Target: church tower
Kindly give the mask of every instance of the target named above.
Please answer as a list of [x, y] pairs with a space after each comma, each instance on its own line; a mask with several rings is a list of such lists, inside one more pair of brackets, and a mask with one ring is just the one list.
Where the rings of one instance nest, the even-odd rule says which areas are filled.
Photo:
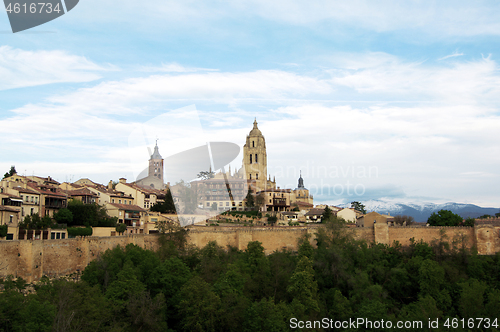
[[[159, 153], [157, 142], [156, 143], [153, 154], [150, 157], [149, 162], [149, 166], [147, 170], [147, 176], [139, 179], [134, 183], [141, 186], [151, 187], [157, 189], [162, 189], [165, 187], [164, 180], [164, 161], [162, 157]], [[145, 170], [138, 176], [145, 176]]]
[[256, 118], [253, 124], [253, 128], [247, 136], [246, 138], [246, 142], [243, 148], [243, 164], [247, 180], [256, 180], [256, 191], [265, 190], [267, 185], [267, 157], [265, 139], [261, 132], [258, 128]]
[[163, 163], [164, 161], [162, 157], [159, 153], [157, 142], [156, 143], [153, 154], [151, 156], [149, 162], [149, 167], [148, 176], [152, 178], [156, 178], [161, 180], [163, 183], [163, 168], [164, 170]]

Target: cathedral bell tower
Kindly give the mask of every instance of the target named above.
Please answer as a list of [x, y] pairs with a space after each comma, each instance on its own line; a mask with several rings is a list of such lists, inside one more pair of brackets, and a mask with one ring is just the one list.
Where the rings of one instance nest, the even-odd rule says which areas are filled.
[[267, 180], [267, 157], [265, 139], [261, 132], [258, 128], [256, 118], [253, 124], [253, 128], [247, 136], [246, 138], [246, 142], [243, 148], [243, 164], [247, 180], [256, 180], [256, 191], [266, 190]]

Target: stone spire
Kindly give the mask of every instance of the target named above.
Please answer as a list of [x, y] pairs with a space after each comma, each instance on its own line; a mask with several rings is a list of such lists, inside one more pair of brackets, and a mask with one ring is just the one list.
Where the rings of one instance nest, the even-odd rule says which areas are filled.
[[298, 182], [298, 189], [302, 189], [306, 188], [304, 186], [303, 179], [301, 175], [301, 170], [300, 172], [300, 176]]
[[161, 155], [160, 156], [157, 144], [157, 140], [156, 139], [156, 143], [153, 154], [151, 155], [151, 159], [159, 159], [159, 160], [163, 159]]

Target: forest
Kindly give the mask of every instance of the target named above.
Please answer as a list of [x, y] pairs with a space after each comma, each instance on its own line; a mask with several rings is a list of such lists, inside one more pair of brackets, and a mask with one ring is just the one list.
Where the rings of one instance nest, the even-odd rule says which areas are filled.
[[[353, 240], [340, 221], [333, 218], [318, 233], [313, 245], [307, 236], [300, 240], [297, 252], [278, 251], [266, 256], [260, 242], [250, 242], [245, 251], [230, 247], [222, 248], [212, 241], [202, 249], [186, 245], [186, 231], [182, 229], [161, 235], [161, 245], [156, 252], [145, 250], [137, 246], [117, 247], [91, 262], [81, 274], [55, 280], [45, 279], [30, 286], [21, 279], [8, 278], [1, 281], [0, 308], [0, 331], [297, 331], [393, 331], [397, 328], [344, 327], [339, 328], [320, 326], [309, 328], [304, 323], [299, 327], [290, 322], [319, 322], [326, 318], [337, 321], [361, 318], [389, 323], [423, 321], [423, 328], [404, 330], [435, 331], [497, 331], [500, 314], [500, 256], [481, 256], [463, 245], [465, 239], [443, 239], [431, 244], [413, 242], [408, 248], [395, 243], [391, 246]], [[428, 322], [439, 320], [439, 328], [428, 328]]]

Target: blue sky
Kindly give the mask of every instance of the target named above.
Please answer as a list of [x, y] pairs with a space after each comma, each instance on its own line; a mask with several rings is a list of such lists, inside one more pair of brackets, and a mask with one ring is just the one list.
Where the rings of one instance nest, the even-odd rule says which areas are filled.
[[[275, 175], [280, 187], [295, 187], [299, 169], [317, 201], [332, 202], [375, 199], [402, 201], [462, 202], [499, 207], [500, 165], [499, 60], [500, 6], [497, 2], [441, 2], [354, 1], [347, 3], [327, 1], [247, 1], [241, 4], [221, 1], [119, 1], [82, 0], [72, 11], [53, 21], [26, 31], [12, 34], [6, 13], [0, 16], [0, 145], [0, 168], [6, 170], [13, 164], [21, 174], [51, 175], [61, 182], [86, 177], [104, 183], [123, 176], [132, 179], [146, 166], [147, 150], [159, 138], [160, 151], [164, 156], [200, 145], [209, 140], [228, 141], [242, 145], [255, 117], [267, 141], [269, 174]], [[141, 128], [144, 140], [130, 139]], [[232, 164], [233, 168], [242, 165], [239, 157]]]

